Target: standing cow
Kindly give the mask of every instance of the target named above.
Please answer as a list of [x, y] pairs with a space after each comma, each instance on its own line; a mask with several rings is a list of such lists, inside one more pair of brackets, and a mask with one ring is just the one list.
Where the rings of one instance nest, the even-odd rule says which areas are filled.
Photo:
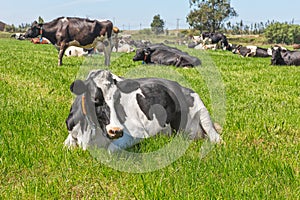
[[159, 133], [171, 134], [178, 131], [183, 131], [188, 135], [190, 139], [194, 139], [207, 137], [211, 142], [218, 143], [222, 140], [212, 122], [208, 111], [197, 93], [187, 88], [183, 87], [176, 82], [164, 79], [156, 78], [124, 79], [117, 76], [106, 70], [91, 71], [86, 81], [77, 80], [71, 84], [71, 91], [77, 96], [72, 106], [66, 122], [69, 135], [63, 144], [69, 147], [80, 145], [79, 146], [84, 149], [91, 147], [107, 148], [111, 152], [128, 148], [140, 142], [145, 138], [151, 137]]
[[35, 21], [25, 34], [25, 38], [33, 38], [38, 36], [47, 38], [52, 44], [59, 47], [58, 62], [58, 66], [62, 65], [62, 60], [65, 50], [70, 46], [78, 46], [86, 48], [90, 48], [95, 46], [98, 41], [102, 41], [104, 40], [103, 36], [107, 35], [108, 41], [105, 46], [105, 65], [110, 65], [111, 43], [111, 37], [113, 29], [113, 25], [111, 21], [102, 21], [86, 19], [74, 17], [61, 17], [54, 20], [44, 24], [40, 24]]

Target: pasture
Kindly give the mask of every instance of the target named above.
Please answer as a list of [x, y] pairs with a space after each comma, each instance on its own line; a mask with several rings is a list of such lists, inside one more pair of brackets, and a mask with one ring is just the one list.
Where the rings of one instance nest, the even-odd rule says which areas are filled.
[[[185, 69], [159, 66], [149, 67], [157, 76], [168, 77], [169, 71], [184, 79], [186, 83], [198, 93], [210, 111], [214, 120], [220, 120], [223, 128], [221, 135], [225, 143], [212, 149], [206, 156], [202, 157], [200, 151], [204, 142], [200, 140], [191, 143], [183, 156], [164, 168], [155, 171], [143, 173], [132, 173], [116, 170], [97, 160], [89, 152], [78, 149], [68, 150], [63, 147], [63, 142], [68, 134], [65, 123], [73, 98], [69, 86], [80, 74], [87, 62], [85, 58], [64, 57], [64, 66], [57, 67], [57, 52], [52, 45], [34, 45], [27, 41], [19, 41], [7, 38], [0, 40], [0, 169], [0, 199], [299, 199], [300, 191], [300, 67], [290, 66], [270, 66], [270, 58], [244, 58], [227, 51], [212, 51], [202, 52], [184, 47], [178, 47], [205, 62], [201, 69]], [[110, 67], [112, 72], [121, 76], [146, 76], [148, 67], [131, 60], [135, 53], [125, 54], [115, 54]], [[172, 140], [172, 138], [159, 137], [147, 140], [130, 150], [137, 152], [149, 152], [154, 151]], [[225, 106], [224, 119], [218, 117], [218, 110], [214, 110], [214, 100], [209, 97], [224, 94], [223, 102]], [[214, 83], [214, 75], [221, 77], [222, 85], [211, 92], [210, 85]], [[90, 58], [88, 64], [90, 68], [99, 68], [96, 58]], [[217, 70], [216, 74], [210, 71], [209, 65], [205, 66], [206, 62], [213, 63]]]

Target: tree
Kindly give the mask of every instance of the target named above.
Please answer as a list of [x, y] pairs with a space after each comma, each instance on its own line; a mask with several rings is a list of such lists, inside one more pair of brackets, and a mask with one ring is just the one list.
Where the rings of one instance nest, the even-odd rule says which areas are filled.
[[159, 34], [164, 33], [164, 21], [161, 19], [159, 13], [157, 16], [156, 14], [153, 18], [153, 20], [150, 26], [151, 26], [152, 31], [156, 34]]
[[190, 0], [190, 8], [194, 7], [194, 9], [189, 13], [187, 17], [187, 21], [191, 27], [196, 28], [194, 29], [199, 29], [201, 32], [205, 30], [207, 31], [214, 32], [221, 29], [222, 26], [224, 26], [224, 22], [228, 20], [229, 18], [233, 17], [238, 16], [236, 11], [230, 5], [230, 0]]
[[38, 22], [38, 23], [43, 24], [44, 22], [43, 18], [40, 16], [39, 15]]
[[300, 43], [300, 25], [292, 24], [288, 24], [287, 22], [283, 23], [275, 22], [271, 24], [265, 29], [264, 36], [267, 38], [269, 43], [283, 43], [287, 44]]

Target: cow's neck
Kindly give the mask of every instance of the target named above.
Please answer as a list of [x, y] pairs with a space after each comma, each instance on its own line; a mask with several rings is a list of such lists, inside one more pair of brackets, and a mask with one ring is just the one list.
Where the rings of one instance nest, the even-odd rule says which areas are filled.
[[48, 39], [52, 44], [56, 44], [57, 40], [56, 42], [55, 34], [55, 30], [53, 30], [52, 25], [53, 24], [47, 23], [43, 23], [45, 24], [41, 25], [40, 29], [40, 33], [41, 37], [44, 37]]

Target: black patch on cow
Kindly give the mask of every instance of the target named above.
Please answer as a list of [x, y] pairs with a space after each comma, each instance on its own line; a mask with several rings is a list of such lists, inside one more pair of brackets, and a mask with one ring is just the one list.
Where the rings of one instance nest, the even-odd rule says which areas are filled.
[[[120, 104], [121, 95], [120, 91], [116, 91], [113, 97], [114, 101], [114, 106], [117, 116], [117, 117], [121, 124], [125, 123], [125, 122], [127, 116], [124, 108], [122, 104]], [[131, 103], [129, 102], [128, 102], [129, 104]]]
[[122, 91], [120, 92], [126, 93], [127, 93], [127, 94], [132, 92], [136, 90], [140, 87], [140, 85], [137, 81], [130, 79], [126, 79], [128, 80], [121, 81], [117, 83], [117, 87]]
[[[142, 111], [146, 116], [148, 120], [153, 120], [153, 115], [155, 112], [157, 118], [162, 121], [159, 122], [162, 127], [170, 123], [171, 127], [177, 131], [180, 127], [182, 110], [181, 109], [180, 104], [174, 93], [164, 85], [160, 84], [157, 84], [150, 82], [142, 87], [141, 86], [142, 94], [136, 96], [138, 104]], [[158, 111], [158, 108], [162, 110], [163, 111]]]
[[155, 116], [158, 121], [160, 126], [163, 127], [164, 127], [167, 121], [167, 113], [164, 107], [163, 108], [160, 104], [156, 104], [151, 106], [149, 111], [149, 115], [152, 121], [154, 117], [155, 114]]

